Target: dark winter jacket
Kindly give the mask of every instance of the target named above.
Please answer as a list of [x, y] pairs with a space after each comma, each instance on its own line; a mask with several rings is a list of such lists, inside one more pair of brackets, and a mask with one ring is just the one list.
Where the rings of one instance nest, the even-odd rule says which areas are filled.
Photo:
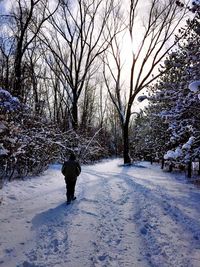
[[75, 160], [69, 160], [65, 162], [64, 163], [62, 167], [62, 171], [61, 169], [63, 175], [65, 176], [65, 179], [70, 180], [76, 180], [77, 178], [77, 176], [79, 176], [81, 172], [81, 168], [79, 163]]

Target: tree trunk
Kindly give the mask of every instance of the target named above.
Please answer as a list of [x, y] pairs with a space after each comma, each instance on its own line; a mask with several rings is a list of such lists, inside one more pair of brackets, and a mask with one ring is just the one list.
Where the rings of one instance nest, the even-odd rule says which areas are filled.
[[7, 55], [6, 60], [6, 75], [5, 84], [5, 88], [10, 88], [9, 77], [9, 58]]
[[34, 68], [32, 68], [32, 84], [33, 88], [34, 100], [35, 110], [35, 114], [38, 115], [36, 116], [41, 115], [42, 111], [41, 109], [41, 105], [39, 99], [37, 88], [37, 83], [34, 73]]
[[165, 161], [163, 156], [161, 163], [161, 169], [164, 169], [164, 165]]
[[130, 151], [129, 140], [129, 128], [128, 130], [129, 123], [125, 123], [123, 126], [123, 141], [124, 147], [123, 154], [124, 160], [124, 164], [128, 164], [131, 163], [131, 158], [129, 152], [130, 152], [129, 149]]
[[74, 130], [77, 130], [78, 126], [78, 113], [77, 100], [73, 100], [75, 101], [72, 103], [72, 108], [71, 112], [72, 118], [72, 126]]
[[192, 176], [192, 164], [191, 160], [188, 164], [188, 178], [191, 178]]
[[169, 167], [169, 172], [172, 172], [173, 170], [173, 165], [171, 161]]
[[15, 71], [14, 83], [13, 90], [13, 96], [18, 97], [20, 101], [23, 101], [23, 98], [21, 84], [21, 79], [22, 73], [21, 68], [22, 56], [21, 52], [17, 52], [16, 58], [15, 61], [15, 67], [14, 65]]

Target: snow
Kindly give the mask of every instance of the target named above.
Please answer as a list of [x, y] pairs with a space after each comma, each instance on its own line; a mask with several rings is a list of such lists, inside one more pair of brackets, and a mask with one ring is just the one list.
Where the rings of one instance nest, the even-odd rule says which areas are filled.
[[189, 84], [189, 90], [195, 93], [199, 92], [200, 88], [200, 81], [198, 80], [196, 81], [194, 81]]
[[173, 159], [174, 157], [174, 151], [172, 150], [171, 150], [167, 151], [168, 152], [164, 155], [164, 159], [167, 159], [165, 160], [169, 159]]
[[1, 88], [0, 89], [0, 110], [5, 111], [13, 111], [19, 108], [20, 104], [20, 102], [18, 98], [17, 97], [13, 97], [8, 91]]
[[12, 96], [8, 91], [1, 88], [0, 89], [0, 95], [5, 97], [8, 98], [12, 98]]
[[9, 151], [8, 150], [4, 148], [2, 143], [0, 143], [0, 156], [4, 156], [8, 155]]
[[1, 120], [0, 122], [0, 134], [4, 132], [6, 129], [7, 131], [7, 128], [3, 122]]
[[188, 141], [182, 146], [182, 149], [188, 150], [192, 148], [191, 147], [193, 144], [195, 140], [196, 139], [192, 136], [193, 137], [190, 137]]
[[183, 174], [173, 174], [161, 171], [159, 165], [151, 165], [146, 162], [139, 163], [134, 166], [123, 166], [121, 158], [107, 161], [90, 166], [83, 166], [81, 174], [78, 179], [76, 190], [77, 199], [70, 205], [65, 204], [65, 186], [63, 177], [60, 171], [62, 165], [52, 165], [43, 175], [23, 181], [14, 181], [5, 185], [1, 191], [0, 220], [0, 267], [93, 267], [144, 267], [148, 266], [161, 267], [177, 266], [186, 267], [200, 267], [200, 189], [187, 182]]
[[167, 151], [168, 152], [164, 155], [164, 159], [167, 159], [165, 160], [170, 159], [176, 159], [182, 156], [182, 154], [183, 154], [181, 149], [178, 147], [175, 151], [171, 150]]

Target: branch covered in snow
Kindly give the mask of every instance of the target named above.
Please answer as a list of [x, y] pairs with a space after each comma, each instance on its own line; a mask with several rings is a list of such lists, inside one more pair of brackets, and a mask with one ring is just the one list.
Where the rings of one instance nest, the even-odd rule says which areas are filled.
[[193, 137], [190, 137], [188, 141], [182, 146], [182, 149], [186, 150], [190, 150], [192, 145], [193, 145], [194, 141], [195, 141], [195, 137], [191, 136]]
[[189, 90], [192, 92], [196, 93], [200, 92], [200, 80], [196, 80], [198, 81], [194, 81], [189, 84]]
[[18, 99], [18, 98], [12, 96], [8, 91], [1, 88], [0, 89], [0, 114], [5, 113], [12, 112], [20, 108], [20, 103]]
[[175, 151], [171, 150], [167, 151], [168, 152], [164, 155], [164, 159], [167, 160], [173, 159], [177, 159], [182, 156], [183, 152], [182, 154], [182, 149], [181, 148], [177, 148]]

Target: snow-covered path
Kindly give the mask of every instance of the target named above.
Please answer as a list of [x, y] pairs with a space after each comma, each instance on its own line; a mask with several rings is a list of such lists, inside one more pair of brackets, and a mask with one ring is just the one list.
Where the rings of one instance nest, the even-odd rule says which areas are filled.
[[107, 161], [91, 166], [84, 166], [76, 187], [77, 200], [67, 206], [65, 202], [65, 187], [64, 180], [60, 171], [61, 166], [55, 165], [48, 169], [43, 176], [25, 181], [15, 181], [5, 186], [0, 192], [3, 199], [0, 209], [0, 267], [124, 267], [144, 267], [148, 266], [163, 267], [196, 267], [200, 266], [200, 189], [186, 182], [183, 175], [175, 175], [160, 171], [158, 166], [143, 162], [136, 166], [128, 167], [120, 166], [121, 159]]

